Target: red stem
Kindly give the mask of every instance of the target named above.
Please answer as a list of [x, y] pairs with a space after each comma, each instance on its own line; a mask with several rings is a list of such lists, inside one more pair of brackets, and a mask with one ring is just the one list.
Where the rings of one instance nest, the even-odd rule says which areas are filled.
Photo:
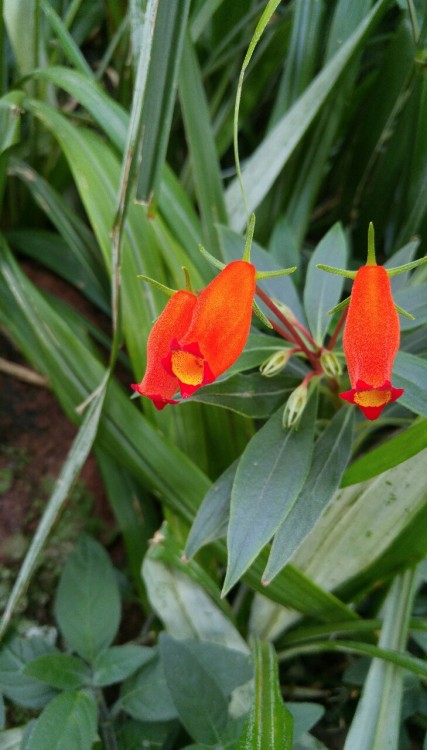
[[347, 306], [343, 311], [338, 321], [334, 331], [328, 344], [326, 348], [330, 351], [334, 348], [340, 332], [345, 322], [348, 310]]
[[[286, 318], [263, 290], [257, 285], [256, 288], [256, 293], [265, 304], [288, 330], [293, 339], [286, 337], [294, 343], [298, 344], [301, 349], [305, 354], [313, 366], [315, 368], [319, 361], [313, 351], [309, 349], [292, 323]], [[305, 332], [316, 348], [318, 348], [308, 332]]]

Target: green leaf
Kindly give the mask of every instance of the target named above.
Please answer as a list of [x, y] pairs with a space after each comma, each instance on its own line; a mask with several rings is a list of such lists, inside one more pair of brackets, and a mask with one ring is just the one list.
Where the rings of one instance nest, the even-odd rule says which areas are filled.
[[41, 656], [31, 661], [24, 669], [24, 673], [60, 690], [75, 690], [89, 684], [91, 677], [89, 667], [80, 659], [68, 654], [55, 653]]
[[70, 63], [74, 67], [87, 77], [92, 78], [93, 73], [85, 58], [62, 20], [48, 0], [40, 0], [41, 7], [49, 24], [56, 35], [65, 56]]
[[427, 361], [408, 353], [400, 351], [397, 355], [395, 360], [393, 374], [393, 386], [405, 389], [405, 393], [400, 397], [400, 403], [412, 411], [422, 416], [427, 417], [427, 391], [425, 387], [427, 380]]
[[98, 654], [93, 664], [93, 684], [99, 687], [113, 684], [122, 681], [154, 657], [153, 651], [151, 648], [130, 644], [112, 647]]
[[231, 494], [233, 484], [238, 464], [236, 459], [213, 484], [204, 498], [198, 510], [192, 525], [186, 544], [184, 555], [189, 558], [193, 557], [201, 547], [215, 540], [226, 536], [228, 523]]
[[130, 677], [123, 683], [117, 708], [125, 711], [134, 718], [143, 721], [167, 721], [177, 717], [177, 712], [166, 681], [162, 662], [154, 653], [152, 659], [135, 674]]
[[[386, 748], [399, 748], [399, 743], [401, 719], [400, 715], [403, 692], [403, 670], [392, 663], [374, 659], [371, 664], [366, 682], [345, 742], [345, 750], [358, 750], [365, 747], [374, 750], [382, 750]], [[415, 573], [411, 570], [396, 578], [384, 604], [384, 621], [378, 645], [382, 648], [401, 651], [405, 648], [408, 635], [408, 625], [415, 592], [414, 585]]]
[[327, 264], [340, 268], [344, 268], [347, 261], [347, 245], [346, 238], [340, 224], [336, 222], [318, 244], [309, 261], [304, 291], [304, 307], [311, 332], [317, 344], [321, 346], [330, 324], [330, 319], [327, 315], [328, 310], [332, 309], [340, 301], [344, 284], [343, 277], [326, 273], [315, 267], [319, 263]]
[[241, 458], [232, 490], [229, 527], [227, 543], [229, 556], [226, 578], [224, 584], [224, 592], [228, 591], [244, 573], [275, 532], [291, 510], [309, 470], [313, 447], [314, 429], [317, 407], [317, 396], [311, 396], [297, 428], [287, 429], [282, 428], [282, 407], [251, 440]]
[[208, 244], [208, 248], [215, 256], [218, 243], [215, 228], [215, 222], [227, 222], [220, 171], [205, 92], [203, 88], [201, 73], [195, 51], [188, 33], [184, 45], [179, 80], [179, 95], [187, 140], [190, 154], [198, 202]]
[[309, 731], [321, 718], [325, 711], [324, 707], [321, 705], [313, 703], [297, 702], [287, 702], [286, 705], [293, 717], [293, 732], [294, 740], [298, 741], [304, 733]]
[[344, 487], [370, 479], [407, 460], [427, 447], [427, 419], [420, 419], [408, 428], [363, 455], [347, 468], [342, 479], [341, 486]]
[[[361, 577], [361, 583], [366, 586], [367, 582], [363, 580], [363, 572], [384, 556], [385, 566], [381, 574], [386, 575], [386, 569], [393, 570], [396, 563], [393, 555], [386, 553], [419, 513], [425, 513], [425, 491], [424, 464], [427, 454], [427, 448], [420, 453], [369, 481], [353, 485], [337, 492], [326, 512], [292, 558], [292, 563], [325, 589], [332, 590], [356, 577]], [[421, 533], [421, 548], [425, 547], [425, 522], [417, 517], [417, 526]]]
[[55, 650], [53, 646], [40, 637], [27, 638], [15, 637], [2, 645], [0, 652], [0, 689], [6, 697], [21, 706], [34, 709], [39, 709], [46, 705], [56, 694], [54, 690], [32, 677], [28, 676], [25, 672], [25, 668], [29, 662], [38, 657], [53, 653]]
[[[400, 316], [400, 325], [401, 331], [411, 330], [427, 323], [427, 284], [420, 284], [404, 287], [394, 294], [394, 299], [395, 303], [414, 316], [415, 320], [410, 320], [406, 317]], [[404, 348], [404, 340], [403, 345]]]
[[147, 202], [151, 200], [152, 195], [156, 193], [165, 159], [174, 104], [185, 29], [187, 23], [190, 0], [178, 0], [171, 5], [164, 2], [158, 3], [147, 82], [142, 114], [142, 144], [136, 195], [137, 200]]
[[195, 638], [212, 641], [246, 653], [249, 648], [233, 623], [228, 603], [221, 600], [218, 589], [210, 576], [194, 561], [183, 563], [177, 550], [177, 546], [164, 524], [144, 560], [142, 572], [151, 605], [163, 622], [168, 633], [177, 638]]
[[53, 750], [91, 750], [97, 734], [97, 710], [95, 700], [92, 695], [84, 691], [77, 692], [66, 692], [56, 697], [44, 710], [36, 722], [25, 750], [39, 750], [44, 747]]
[[97, 655], [111, 644], [117, 632], [120, 619], [120, 599], [117, 580], [110, 559], [102, 546], [88, 537], [84, 537], [67, 560], [61, 577], [55, 600], [55, 615], [62, 633], [71, 648], [86, 660], [93, 662]]
[[297, 384], [296, 380], [287, 376], [279, 375], [273, 378], [266, 378], [259, 373], [244, 375], [238, 374], [217, 381], [198, 390], [195, 395], [191, 397], [191, 401], [215, 405], [238, 413], [244, 416], [261, 419], [269, 417], [277, 408], [280, 404], [284, 404], [290, 393]]
[[264, 580], [269, 581], [284, 567], [318, 521], [338, 487], [351, 453], [354, 418], [352, 410], [343, 408], [338, 411], [314, 446], [313, 458], [309, 473], [289, 514], [276, 532], [267, 565], [263, 575]]
[[[388, 0], [379, 0], [372, 10], [359, 25], [355, 31], [321, 71], [293, 106], [275, 126], [248, 160], [242, 174], [248, 205], [249, 213], [254, 211], [265, 197], [312, 122], [355, 56], [359, 51], [386, 8]], [[226, 190], [226, 202], [232, 228], [240, 231], [245, 226], [246, 214], [243, 208], [238, 180], [236, 178]]]
[[[209, 670], [200, 658], [200, 653], [195, 652], [191, 647], [191, 642], [173, 639], [162, 633], [160, 641], [160, 652], [167, 682], [169, 688], [181, 722], [192, 738], [199, 742], [210, 744], [220, 743], [228, 722], [228, 700], [219, 686], [217, 676]], [[197, 696], [197, 710], [195, 710], [195, 696]]]
[[24, 111], [21, 107], [22, 102], [25, 96], [23, 92], [19, 91], [13, 91], [0, 98], [0, 154], [4, 153], [9, 148], [19, 142], [21, 129], [21, 118]]
[[269, 748], [269, 750], [292, 750], [293, 728], [293, 720], [292, 715], [284, 705], [281, 696], [276, 655], [272, 644], [260, 641], [256, 639], [254, 643], [255, 677], [255, 702], [247, 723], [237, 746], [237, 750], [257, 750], [257, 748]]

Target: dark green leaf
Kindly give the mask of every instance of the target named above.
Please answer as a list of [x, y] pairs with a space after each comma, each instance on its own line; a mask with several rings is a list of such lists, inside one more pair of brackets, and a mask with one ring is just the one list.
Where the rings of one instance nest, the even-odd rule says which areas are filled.
[[229, 529], [227, 542], [229, 559], [224, 591], [228, 591], [244, 573], [275, 532], [291, 510], [309, 470], [312, 454], [314, 435], [314, 426], [317, 408], [317, 395], [312, 395], [296, 428], [286, 429], [282, 427], [282, 409], [280, 409], [252, 439], [241, 458], [232, 491]]
[[130, 644], [113, 647], [101, 652], [96, 658], [93, 665], [93, 684], [101, 687], [119, 682], [130, 676], [134, 672], [155, 657], [155, 653], [151, 648]]
[[398, 290], [394, 297], [395, 303], [414, 316], [416, 320], [410, 320], [406, 317], [400, 316], [400, 326], [402, 331], [411, 330], [427, 323], [427, 284], [419, 284], [406, 286]]
[[247, 723], [237, 746], [237, 750], [256, 750], [260, 748], [269, 748], [269, 750], [292, 750], [293, 730], [293, 717], [283, 703], [280, 690], [277, 661], [273, 645], [256, 640], [254, 644], [255, 676], [255, 702]]
[[177, 712], [170, 693], [165, 677], [163, 666], [158, 657], [152, 659], [135, 674], [130, 677], [123, 683], [118, 706], [134, 718], [143, 721], [167, 721], [177, 717]]
[[93, 662], [96, 656], [111, 644], [117, 632], [120, 619], [120, 599], [117, 581], [111, 562], [103, 547], [89, 537], [85, 537], [80, 542], [68, 560], [62, 573], [55, 601], [55, 615], [62, 633], [71, 648], [88, 661]]
[[35, 658], [56, 652], [54, 647], [40, 637], [28, 638], [16, 637], [2, 645], [0, 652], [0, 689], [6, 697], [18, 704], [28, 708], [39, 709], [44, 706], [56, 695], [56, 691], [42, 683], [38, 680], [25, 674], [25, 666]]
[[327, 273], [317, 268], [316, 264], [321, 263], [340, 268], [345, 268], [347, 260], [347, 241], [341, 226], [338, 222], [330, 229], [317, 246], [310, 259], [308, 267], [304, 291], [304, 307], [311, 332], [318, 346], [322, 344], [330, 323], [330, 317], [326, 314], [340, 301], [344, 284], [344, 277]]
[[205, 496], [198, 510], [190, 531], [185, 548], [185, 557], [192, 558], [201, 547], [226, 535], [229, 517], [231, 493], [238, 463], [236, 460], [216, 481]]
[[317, 522], [339, 485], [351, 453], [353, 433], [354, 415], [352, 410], [341, 408], [329, 424], [315, 445], [312, 462], [309, 473], [291, 510], [275, 535], [267, 566], [263, 575], [264, 580], [269, 581], [281, 570]]
[[296, 380], [287, 376], [279, 375], [273, 378], [267, 378], [259, 373], [245, 375], [237, 373], [204, 387], [195, 393], [190, 400], [214, 405], [229, 409], [245, 416], [259, 419], [269, 417], [277, 408], [280, 404], [284, 404], [290, 393], [297, 384]]
[[91, 678], [90, 671], [87, 665], [80, 659], [71, 655], [65, 654], [57, 653], [41, 656], [31, 661], [24, 669], [24, 673], [60, 690], [75, 690], [88, 684]]
[[138, 200], [148, 202], [156, 191], [160, 178], [161, 171], [165, 158], [175, 98], [184, 35], [190, 4], [190, 0], [177, 0], [172, 5], [164, 2], [158, 3], [147, 82], [142, 115], [142, 145], [136, 196]]
[[21, 105], [25, 95], [22, 91], [13, 91], [0, 98], [0, 155], [12, 146], [19, 142], [21, 129], [21, 119], [23, 112]]
[[97, 709], [95, 701], [92, 695], [83, 691], [78, 692], [65, 692], [52, 700], [39, 717], [29, 738], [26, 750], [41, 750], [41, 748], [48, 748], [54, 750], [91, 750], [97, 734]]
[[[186, 641], [178, 641], [162, 633], [160, 643], [160, 652], [167, 682], [180, 719], [182, 723], [192, 738], [199, 742], [210, 744], [219, 743], [228, 723], [228, 701], [220, 687], [217, 677], [200, 658], [201, 649], [198, 654]], [[197, 708], [195, 711], [195, 696], [197, 696]]]

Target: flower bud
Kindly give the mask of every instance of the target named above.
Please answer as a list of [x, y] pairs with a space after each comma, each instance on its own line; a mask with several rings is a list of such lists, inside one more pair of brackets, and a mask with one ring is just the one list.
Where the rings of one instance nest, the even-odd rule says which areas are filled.
[[300, 418], [306, 406], [308, 397], [308, 388], [306, 383], [302, 382], [290, 395], [284, 409], [282, 420], [282, 424], [284, 428], [292, 427]]
[[324, 372], [327, 376], [332, 378], [337, 377], [342, 374], [342, 368], [340, 363], [336, 355], [332, 352], [326, 349], [323, 349], [321, 354], [320, 361], [321, 366]]
[[276, 375], [284, 369], [295, 350], [296, 349], [284, 348], [274, 353], [263, 362], [259, 368], [262, 375], [266, 377], [272, 377]]

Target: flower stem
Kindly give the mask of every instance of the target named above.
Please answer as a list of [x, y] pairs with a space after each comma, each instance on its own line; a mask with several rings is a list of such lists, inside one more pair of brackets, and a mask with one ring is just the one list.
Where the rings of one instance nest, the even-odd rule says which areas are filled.
[[[288, 335], [287, 339], [297, 344], [305, 354], [312, 365], [316, 368], [317, 362], [317, 358], [315, 354], [306, 344], [292, 323], [286, 318], [263, 290], [257, 285], [256, 289], [256, 293], [259, 297], [282, 323], [289, 332], [291, 339]], [[310, 341], [317, 349], [317, 346], [308, 332], [304, 332], [307, 334]], [[273, 321], [270, 320], [275, 330], [277, 330], [273, 324]], [[279, 334], [283, 336], [283, 333]]]
[[345, 322], [348, 310], [347, 306], [342, 312], [334, 331], [328, 344], [326, 348], [330, 351], [334, 348], [335, 345], [340, 332]]

